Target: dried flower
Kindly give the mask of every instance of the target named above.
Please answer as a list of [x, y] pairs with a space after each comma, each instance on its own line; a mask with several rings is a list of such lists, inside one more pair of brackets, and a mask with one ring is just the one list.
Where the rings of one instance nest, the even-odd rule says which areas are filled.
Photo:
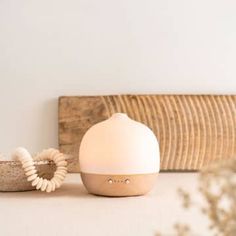
[[236, 159], [233, 158], [226, 161], [223, 161], [212, 164], [211, 166], [202, 170], [200, 176], [200, 187], [199, 189], [204, 197], [206, 203], [204, 207], [202, 212], [208, 217], [211, 223], [210, 228], [212, 230], [218, 235], [227, 236], [236, 236], [236, 180]]
[[189, 226], [185, 224], [180, 224], [178, 223], [174, 225], [175, 231], [176, 229], [177, 236], [188, 236], [190, 233], [190, 228]]
[[[199, 178], [199, 190], [203, 197], [205, 201], [204, 206], [198, 206], [198, 207], [203, 214], [207, 216], [210, 222], [209, 228], [213, 235], [222, 236], [236, 236], [236, 158], [232, 158], [225, 161], [216, 162], [212, 164], [208, 167], [203, 169], [200, 173]], [[187, 209], [197, 204], [193, 204], [190, 194], [179, 188], [178, 192], [182, 199], [183, 208]], [[181, 224], [176, 224], [174, 227], [177, 232], [176, 236], [186, 236], [190, 235], [190, 226]]]
[[191, 198], [189, 193], [186, 192], [182, 189], [180, 188], [176, 191], [178, 191], [178, 193], [182, 199], [182, 204], [183, 208], [186, 208], [187, 209], [192, 206]]

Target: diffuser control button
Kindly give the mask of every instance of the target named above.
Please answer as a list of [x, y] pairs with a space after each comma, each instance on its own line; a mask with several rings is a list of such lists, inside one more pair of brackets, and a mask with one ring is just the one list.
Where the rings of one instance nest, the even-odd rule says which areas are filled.
[[129, 184], [130, 182], [129, 178], [128, 180], [127, 178], [125, 181], [125, 184]]
[[111, 184], [113, 183], [113, 180], [112, 179], [108, 179], [108, 183]]

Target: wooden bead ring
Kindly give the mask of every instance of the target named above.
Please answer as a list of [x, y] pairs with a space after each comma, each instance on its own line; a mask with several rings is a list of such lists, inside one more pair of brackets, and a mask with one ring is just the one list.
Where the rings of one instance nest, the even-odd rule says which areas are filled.
[[[31, 182], [32, 186], [35, 186], [37, 190], [45, 191], [49, 193], [50, 192], [55, 191], [56, 188], [59, 188], [64, 180], [67, 173], [67, 162], [65, 157], [64, 154], [55, 149], [52, 148], [44, 150], [40, 153], [35, 156], [34, 160], [28, 151], [24, 148], [20, 147], [18, 148], [17, 148], [13, 154], [13, 158], [21, 162], [23, 170], [24, 170], [25, 174], [27, 177], [27, 181]], [[37, 171], [34, 164], [34, 161], [53, 161], [56, 165], [56, 171], [54, 172], [54, 176], [49, 180], [38, 176]]]

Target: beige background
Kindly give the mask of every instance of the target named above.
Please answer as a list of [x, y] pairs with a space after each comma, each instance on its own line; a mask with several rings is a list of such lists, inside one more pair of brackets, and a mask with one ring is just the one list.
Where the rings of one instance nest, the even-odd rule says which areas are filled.
[[235, 66], [236, 44], [236, 32], [235, 28], [236, 18], [236, 2], [232, 0], [178, 0], [157, 1], [153, 0], [78, 0], [58, 1], [50, 0], [34, 1], [0, 0], [0, 99], [1, 114], [0, 123], [0, 152], [9, 153], [15, 147], [21, 145], [26, 146], [30, 151], [34, 152], [50, 146], [57, 147], [57, 96], [64, 95], [110, 94], [125, 93], [236, 93], [236, 73]]

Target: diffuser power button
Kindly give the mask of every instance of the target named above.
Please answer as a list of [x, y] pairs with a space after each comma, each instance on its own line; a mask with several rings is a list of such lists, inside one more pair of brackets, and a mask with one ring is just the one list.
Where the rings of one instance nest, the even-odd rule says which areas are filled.
[[127, 178], [125, 181], [125, 184], [129, 184], [130, 182], [129, 178], [128, 180]]
[[113, 183], [113, 180], [112, 179], [108, 179], [108, 183], [111, 184]]

